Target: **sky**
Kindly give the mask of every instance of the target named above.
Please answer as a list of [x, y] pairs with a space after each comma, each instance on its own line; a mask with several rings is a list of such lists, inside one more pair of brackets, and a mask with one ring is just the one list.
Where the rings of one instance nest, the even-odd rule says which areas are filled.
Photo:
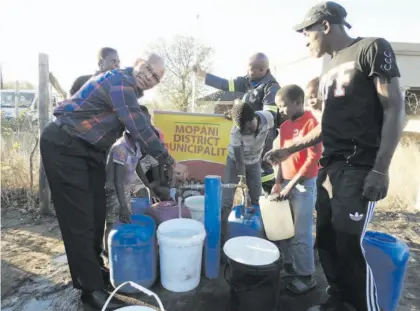
[[[295, 61], [308, 56], [302, 35], [292, 31], [293, 25], [299, 23], [308, 9], [319, 1], [309, 0], [134, 0], [0, 0], [0, 58], [4, 81], [27, 80], [38, 83], [38, 52], [48, 53], [50, 60], [50, 69], [67, 91], [77, 76], [95, 72], [97, 63], [96, 56], [99, 49], [105, 45], [118, 49], [123, 66], [128, 66], [155, 40], [162, 37], [169, 39], [177, 35], [195, 36], [201, 43], [209, 44], [215, 51], [211, 73], [227, 78], [245, 74], [248, 57], [256, 52], [263, 52], [267, 54], [278, 76], [288, 82], [300, 80], [305, 77], [318, 74], [319, 66], [317, 60], [307, 59], [304, 67], [294, 71], [289, 69]], [[390, 41], [405, 42], [420, 42], [420, 0], [338, 0], [348, 11], [347, 21], [353, 26], [349, 33], [353, 36], [380, 36]], [[154, 95], [152, 90], [147, 97], [151, 99]], [[311, 73], [300, 74], [303, 69]]]

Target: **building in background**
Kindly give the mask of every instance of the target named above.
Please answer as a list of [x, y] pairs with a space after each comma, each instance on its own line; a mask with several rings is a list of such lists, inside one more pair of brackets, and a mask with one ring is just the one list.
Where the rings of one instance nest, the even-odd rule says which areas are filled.
[[318, 59], [307, 56], [302, 56], [296, 60], [289, 62], [280, 61], [275, 63], [273, 73], [280, 86], [284, 86], [290, 84], [296, 84], [303, 88], [305, 88], [308, 82], [315, 77], [320, 75], [322, 68], [323, 63], [322, 59]]
[[201, 98], [197, 99], [197, 112], [205, 113], [209, 113], [222, 114], [228, 111], [232, 107], [235, 100], [243, 97], [244, 93], [220, 91], [215, 92]]

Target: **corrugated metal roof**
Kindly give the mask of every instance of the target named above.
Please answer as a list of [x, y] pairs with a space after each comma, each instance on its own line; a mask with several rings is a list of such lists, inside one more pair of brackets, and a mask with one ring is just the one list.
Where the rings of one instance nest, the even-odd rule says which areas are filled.
[[197, 101], [233, 101], [236, 99], [238, 99], [243, 97], [244, 93], [234, 92], [221, 91], [217, 91], [217, 92], [210, 94], [201, 98], [197, 99]]

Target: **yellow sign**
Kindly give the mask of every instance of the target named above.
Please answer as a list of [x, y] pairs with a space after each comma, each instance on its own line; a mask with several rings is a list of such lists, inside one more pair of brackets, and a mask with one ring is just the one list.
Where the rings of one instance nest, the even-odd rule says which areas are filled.
[[154, 125], [162, 131], [164, 135], [165, 144], [170, 154], [178, 161], [195, 160], [201, 160], [223, 164], [226, 164], [227, 150], [230, 138], [230, 133], [232, 126], [232, 122], [219, 115], [171, 112], [156, 111], [154, 115]]

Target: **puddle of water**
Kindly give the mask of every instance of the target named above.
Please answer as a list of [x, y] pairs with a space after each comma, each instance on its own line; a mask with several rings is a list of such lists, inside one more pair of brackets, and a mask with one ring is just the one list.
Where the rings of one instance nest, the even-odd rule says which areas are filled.
[[66, 254], [62, 254], [64, 255], [60, 255], [54, 258], [53, 261], [53, 262], [61, 264], [67, 264], [67, 258]]
[[33, 298], [25, 305], [22, 311], [43, 311], [47, 309], [52, 303], [54, 301], [50, 300], [37, 300]]

